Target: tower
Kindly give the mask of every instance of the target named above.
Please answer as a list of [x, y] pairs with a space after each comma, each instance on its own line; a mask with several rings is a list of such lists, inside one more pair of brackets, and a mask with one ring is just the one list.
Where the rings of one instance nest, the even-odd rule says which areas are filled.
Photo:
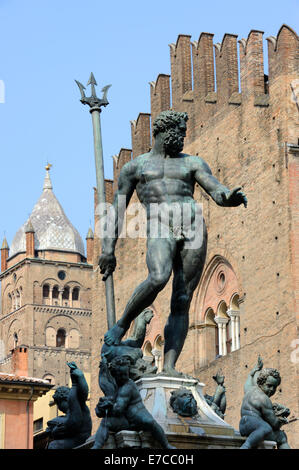
[[[66, 362], [73, 361], [85, 372], [88, 381], [90, 368], [91, 298], [90, 292], [92, 272], [92, 265], [88, 263], [92, 257], [92, 245], [88, 249], [89, 258], [87, 263], [83, 241], [78, 232], [68, 219], [54, 193], [49, 172], [51, 165], [47, 165], [42, 194], [33, 209], [28, 219], [17, 232], [9, 248], [5, 239], [1, 251], [1, 305], [0, 330], [4, 348], [4, 358], [0, 364], [0, 371], [9, 372], [11, 368], [11, 351], [18, 345], [26, 345], [28, 349], [28, 375], [48, 380], [56, 386], [69, 385], [69, 369]], [[40, 430], [45, 429], [47, 418], [41, 423], [44, 412], [39, 409]], [[48, 409], [49, 397], [45, 396], [45, 403], [44, 410]]]

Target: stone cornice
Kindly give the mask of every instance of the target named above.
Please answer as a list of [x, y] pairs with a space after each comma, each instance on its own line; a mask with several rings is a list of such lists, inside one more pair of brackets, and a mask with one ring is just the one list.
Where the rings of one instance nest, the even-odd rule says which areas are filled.
[[14, 265], [10, 267], [4, 271], [0, 274], [0, 280], [2, 280], [5, 276], [10, 274], [15, 270], [19, 268], [23, 265], [32, 263], [39, 264], [45, 264], [71, 267], [86, 268], [90, 270], [93, 270], [93, 265], [86, 263], [78, 263], [66, 261], [59, 261], [49, 260], [38, 258], [24, 258]]
[[47, 313], [63, 315], [78, 316], [85, 316], [90, 317], [92, 316], [92, 312], [91, 310], [83, 309], [68, 307], [57, 306], [43, 305], [33, 305], [33, 308], [35, 312]]
[[91, 355], [90, 351], [84, 350], [67, 348], [63, 348], [47, 346], [30, 346], [30, 350], [32, 350], [47, 353], [58, 353], [63, 352], [67, 354], [77, 355], [82, 356], [86, 356], [90, 357]]
[[52, 313], [64, 315], [77, 316], [83, 316], [92, 317], [92, 311], [88, 309], [82, 309], [69, 307], [55, 306], [45, 305], [25, 304], [19, 308], [7, 314], [0, 318], [0, 323], [16, 313], [24, 309], [28, 306], [32, 306], [35, 311], [43, 313]]

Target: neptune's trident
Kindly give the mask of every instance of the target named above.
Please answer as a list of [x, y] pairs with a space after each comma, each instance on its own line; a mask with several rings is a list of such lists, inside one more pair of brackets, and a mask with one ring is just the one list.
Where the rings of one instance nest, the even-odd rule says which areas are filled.
[[[96, 94], [95, 87], [97, 83], [94, 77], [93, 73], [91, 73], [87, 86], [91, 84], [91, 96], [86, 98], [84, 90], [87, 89], [79, 82], [75, 80], [80, 90], [81, 96], [81, 103], [89, 105], [92, 116], [94, 143], [95, 162], [96, 170], [96, 176], [98, 200], [98, 204], [102, 204], [106, 202], [105, 187], [104, 174], [103, 155], [101, 131], [100, 119], [101, 107], [104, 106], [106, 107], [109, 103], [107, 99], [107, 92], [111, 85], [107, 85], [102, 89], [103, 95], [102, 99], [98, 98]], [[115, 305], [114, 292], [113, 277], [111, 273], [105, 281], [106, 299], [106, 305], [108, 329], [112, 328], [115, 323]]]

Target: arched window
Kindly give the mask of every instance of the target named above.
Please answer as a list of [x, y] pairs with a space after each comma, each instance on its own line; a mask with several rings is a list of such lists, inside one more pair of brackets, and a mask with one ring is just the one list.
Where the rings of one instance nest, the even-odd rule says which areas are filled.
[[163, 345], [164, 343], [162, 338], [160, 334], [155, 340], [153, 349], [151, 351], [155, 359], [155, 365], [158, 369], [158, 373], [162, 371], [162, 367]]
[[53, 287], [52, 294], [52, 305], [58, 305], [59, 292], [59, 288], [57, 285]]
[[77, 287], [75, 287], [72, 292], [72, 300], [74, 301], [78, 301], [79, 299], [79, 288]]
[[205, 343], [206, 341], [205, 350], [206, 355], [208, 361], [213, 360], [219, 355], [219, 349], [218, 330], [217, 325], [215, 321], [215, 314], [212, 308], [208, 308], [205, 315]]
[[239, 296], [238, 294], [234, 294], [230, 302], [230, 308], [227, 312], [231, 319], [231, 336], [232, 342], [231, 351], [234, 351], [240, 348], [240, 317], [239, 300]]
[[66, 339], [66, 332], [63, 328], [59, 328], [57, 332], [56, 339], [56, 347], [65, 347]]
[[69, 300], [69, 297], [70, 291], [69, 287], [65, 287], [63, 291], [62, 298], [64, 300]]
[[150, 342], [148, 340], [145, 345], [143, 351], [144, 355], [143, 359], [150, 363], [153, 363], [154, 361], [154, 357], [152, 353], [152, 346]]
[[50, 285], [47, 284], [43, 285], [43, 298], [49, 298], [49, 290], [50, 292], [49, 286]]
[[12, 300], [12, 296], [9, 292], [8, 297], [8, 311], [7, 313], [11, 311], [12, 311], [13, 307]]
[[14, 349], [17, 347], [18, 343], [18, 334], [15, 332], [14, 331], [13, 338]]
[[218, 306], [217, 311], [217, 316], [214, 318], [218, 326], [218, 335], [219, 351], [219, 355], [224, 356], [231, 351], [231, 330], [230, 319], [227, 313], [227, 307], [225, 302], [221, 301]]
[[230, 353], [232, 350], [232, 323], [230, 319], [226, 325], [226, 343], [227, 353]]

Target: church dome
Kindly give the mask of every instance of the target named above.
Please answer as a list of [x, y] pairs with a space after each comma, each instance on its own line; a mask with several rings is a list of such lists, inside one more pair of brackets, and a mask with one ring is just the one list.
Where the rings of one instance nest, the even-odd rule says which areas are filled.
[[44, 250], [53, 250], [79, 253], [80, 255], [85, 256], [84, 245], [81, 236], [71, 223], [65, 214], [63, 209], [52, 190], [52, 185], [49, 173], [49, 165], [46, 168], [47, 171], [41, 196], [35, 205], [31, 214], [28, 219], [17, 232], [11, 244], [10, 251], [10, 257], [22, 252], [26, 252], [26, 231], [34, 231], [35, 249], [39, 251]]

